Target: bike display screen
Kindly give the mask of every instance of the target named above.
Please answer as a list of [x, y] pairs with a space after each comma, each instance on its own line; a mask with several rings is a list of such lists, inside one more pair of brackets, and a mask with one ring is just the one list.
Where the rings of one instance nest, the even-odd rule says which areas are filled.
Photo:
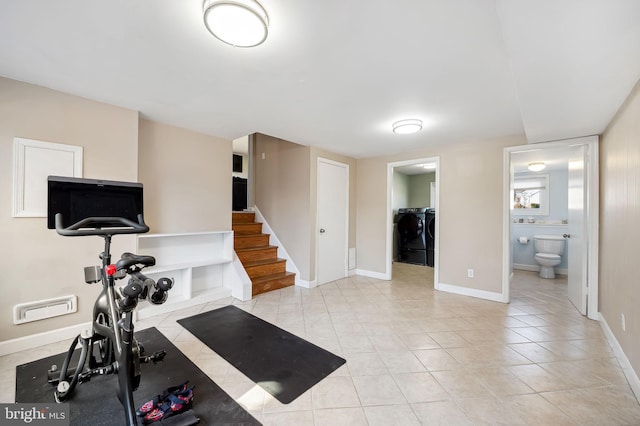
[[[137, 216], [143, 213], [143, 184], [137, 183], [66, 177], [48, 176], [48, 221], [47, 225], [49, 229], [55, 229], [55, 215], [60, 212], [63, 217], [63, 227], [67, 227], [89, 217], [116, 217], [125, 218], [137, 223]], [[106, 223], [103, 227], [115, 227], [122, 226], [116, 223], [112, 224]]]

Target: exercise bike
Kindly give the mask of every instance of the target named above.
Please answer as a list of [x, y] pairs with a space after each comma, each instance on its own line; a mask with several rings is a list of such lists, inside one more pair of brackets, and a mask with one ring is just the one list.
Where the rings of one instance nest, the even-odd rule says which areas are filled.
[[[137, 222], [123, 217], [87, 217], [65, 228], [63, 214], [57, 213], [55, 217], [55, 229], [62, 236], [101, 236], [104, 240], [104, 250], [100, 254], [101, 266], [85, 267], [85, 280], [86, 284], [102, 283], [102, 289], [94, 305], [92, 328], [84, 331], [73, 340], [61, 368], [54, 366], [49, 370], [49, 382], [56, 386], [54, 395], [57, 402], [63, 402], [70, 399], [77, 385], [88, 381], [95, 375], [116, 374], [118, 379], [117, 395], [124, 409], [127, 425], [137, 425], [136, 411], [132, 393], [139, 387], [141, 376], [140, 363], [157, 363], [165, 357], [166, 351], [160, 351], [145, 356], [143, 348], [134, 337], [133, 313], [139, 300], [148, 300], [154, 304], [163, 304], [167, 299], [167, 292], [173, 287], [173, 279], [161, 278], [156, 282], [142, 274], [143, 268], [155, 265], [155, 257], [125, 253], [112, 265], [110, 250], [112, 235], [147, 233], [149, 228], [144, 222], [142, 214], [137, 215]], [[115, 282], [129, 276], [127, 284], [117, 287]], [[76, 356], [79, 346], [79, 356], [75, 364], [72, 359]]]

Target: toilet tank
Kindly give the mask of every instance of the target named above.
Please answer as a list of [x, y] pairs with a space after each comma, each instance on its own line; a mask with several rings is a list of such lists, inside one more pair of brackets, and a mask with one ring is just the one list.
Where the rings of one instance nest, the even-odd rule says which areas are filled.
[[562, 255], [564, 251], [565, 241], [564, 237], [560, 235], [533, 235], [534, 244], [534, 248], [536, 253], [546, 253], [553, 254]]

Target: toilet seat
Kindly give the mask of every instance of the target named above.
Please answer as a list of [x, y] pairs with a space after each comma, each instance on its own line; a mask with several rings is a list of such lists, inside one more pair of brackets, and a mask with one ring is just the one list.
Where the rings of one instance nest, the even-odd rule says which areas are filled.
[[555, 260], [559, 261], [561, 260], [561, 256], [556, 254], [546, 253], [538, 253], [534, 255], [536, 256], [534, 257], [544, 260], [554, 261]]

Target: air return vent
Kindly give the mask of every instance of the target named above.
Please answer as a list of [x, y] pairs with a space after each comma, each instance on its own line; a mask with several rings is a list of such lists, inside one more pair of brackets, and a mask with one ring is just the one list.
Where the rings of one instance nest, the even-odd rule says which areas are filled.
[[14, 324], [20, 324], [44, 319], [76, 312], [77, 310], [77, 296], [73, 295], [38, 301], [24, 303], [13, 306], [13, 320]]

